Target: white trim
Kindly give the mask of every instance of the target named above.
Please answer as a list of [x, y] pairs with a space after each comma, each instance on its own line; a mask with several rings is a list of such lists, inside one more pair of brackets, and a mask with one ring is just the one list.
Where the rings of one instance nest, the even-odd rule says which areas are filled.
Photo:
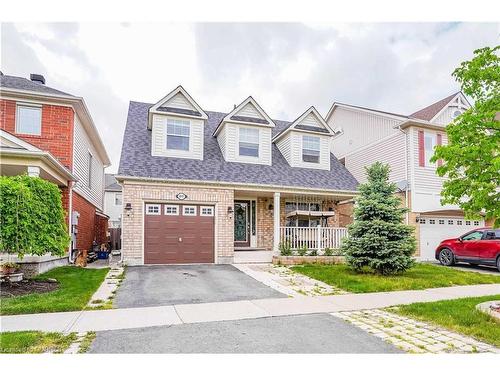
[[[165, 204], [164, 207], [164, 215], [169, 216], [179, 216], [180, 214], [180, 209], [179, 205], [169, 204]], [[175, 209], [175, 212], [167, 212], [167, 208]]]
[[[145, 215], [154, 215], [156, 216], [161, 215], [161, 204], [145, 204]], [[152, 207], [156, 207], [158, 208], [158, 212], [151, 212], [150, 213], [149, 208], [154, 208]]]
[[[195, 205], [182, 205], [182, 216], [197, 216], [197, 206]], [[194, 213], [186, 213], [186, 209], [190, 209], [192, 208], [194, 209]]]
[[27, 150], [27, 151], [42, 152], [44, 152], [42, 150], [27, 142], [4, 130], [0, 128], [0, 137], [4, 138], [9, 141], [14, 143]]
[[[331, 136], [336, 135], [331, 128], [319, 113], [314, 106], [312, 106], [308, 109], [301, 115], [290, 125], [281, 133], [275, 136], [272, 140], [272, 143], [283, 137], [287, 133], [292, 130], [300, 131], [305, 132], [316, 134], [327, 135]], [[315, 115], [318, 119], [321, 124], [328, 132], [328, 134], [320, 131], [307, 130], [301, 129], [297, 129], [296, 126], [298, 125], [311, 113]]]
[[467, 106], [465, 105], [458, 105], [458, 108], [465, 108], [467, 109], [470, 108], [471, 106], [467, 99], [462, 93], [463, 92], [458, 92], [447, 104], [443, 106], [443, 108], [428, 122], [432, 122], [431, 123], [439, 117], [450, 105], [450, 104], [458, 98], [463, 99], [465, 99], [466, 105], [467, 103], [469, 107], [467, 108]]
[[354, 111], [371, 113], [380, 116], [398, 120], [407, 119], [409, 116], [394, 114], [386, 113], [383, 111], [375, 110], [377, 109], [362, 108], [358, 106], [342, 103], [334, 102], [330, 108], [325, 118], [325, 121], [328, 122], [336, 106], [337, 107], [349, 109]]
[[[200, 211], [200, 216], [206, 216], [213, 217], [215, 213], [214, 214], [215, 209], [214, 206], [201, 206], [199, 207]], [[204, 215], [203, 211], [204, 209], [206, 210], [210, 210], [210, 213], [205, 213]]]
[[[42, 106], [40, 105], [28, 103], [16, 102], [15, 123], [15, 133], [17, 134], [35, 136], [41, 136], [42, 134]], [[23, 109], [21, 108], [26, 108], [37, 109], [39, 113], [39, 132], [35, 133], [28, 133], [21, 131], [20, 132], [19, 125], [20, 127], [19, 121], [21, 117], [20, 116], [20, 109]]]

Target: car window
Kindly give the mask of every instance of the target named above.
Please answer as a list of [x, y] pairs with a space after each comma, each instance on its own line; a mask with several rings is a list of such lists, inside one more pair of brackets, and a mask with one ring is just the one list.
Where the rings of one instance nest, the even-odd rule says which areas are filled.
[[462, 240], [466, 241], [477, 240], [481, 239], [483, 235], [483, 231], [474, 231], [462, 237]]
[[486, 231], [484, 238], [486, 240], [491, 240], [500, 239], [500, 230], [496, 230], [494, 231]]

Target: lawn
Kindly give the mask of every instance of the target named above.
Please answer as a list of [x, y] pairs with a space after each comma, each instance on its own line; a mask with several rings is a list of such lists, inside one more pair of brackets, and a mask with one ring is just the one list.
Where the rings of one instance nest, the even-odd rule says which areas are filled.
[[500, 347], [500, 324], [488, 315], [477, 310], [475, 306], [482, 302], [496, 300], [500, 300], [500, 295], [493, 296], [466, 298], [426, 303], [417, 303], [400, 306], [390, 309], [390, 311], [423, 321], [429, 322], [460, 333], [471, 336], [477, 339]]
[[53, 278], [58, 280], [60, 284], [59, 289], [46, 293], [37, 293], [7, 298], [2, 298], [0, 302], [0, 315], [9, 315], [66, 311], [77, 311], [83, 309], [87, 304], [93, 294], [103, 281], [109, 269], [88, 269], [69, 266], [64, 266], [49, 271], [38, 276], [37, 279], [42, 279]]
[[0, 334], [0, 353], [17, 353], [44, 353], [48, 352], [57, 353], [61, 353], [65, 351], [76, 338], [76, 333], [72, 333], [68, 335], [64, 335], [59, 333], [46, 333], [38, 331], [23, 331], [19, 332], [8, 332]]
[[456, 270], [435, 265], [418, 263], [414, 267], [402, 275], [388, 276], [382, 276], [370, 272], [360, 273], [353, 272], [347, 265], [304, 265], [292, 267], [292, 270], [328, 284], [350, 292], [359, 293], [379, 292], [403, 290], [418, 290], [430, 288], [464, 285], [500, 283], [500, 275], [492, 275]]

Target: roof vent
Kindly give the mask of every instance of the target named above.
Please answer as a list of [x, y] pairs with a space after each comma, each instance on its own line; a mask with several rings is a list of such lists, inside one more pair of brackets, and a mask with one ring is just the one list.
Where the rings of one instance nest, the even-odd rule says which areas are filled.
[[45, 79], [43, 75], [39, 74], [32, 74], [34, 73], [30, 74], [30, 80], [34, 82], [40, 83], [44, 85], [45, 85]]

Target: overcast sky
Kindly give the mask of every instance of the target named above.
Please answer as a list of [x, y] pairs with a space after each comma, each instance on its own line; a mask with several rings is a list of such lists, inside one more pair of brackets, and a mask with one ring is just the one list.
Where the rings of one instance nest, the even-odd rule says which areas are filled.
[[474, 49], [499, 44], [499, 24], [446, 23], [360, 24], [311, 25], [278, 23], [224, 24], [217, 23], [199, 24], [147, 23], [137, 24], [60, 24], [1, 24], [1, 69], [4, 74], [28, 77], [31, 72], [45, 75], [47, 85], [85, 98], [113, 164], [106, 172], [116, 172], [118, 165], [129, 100], [155, 103], [180, 83], [205, 110], [227, 112], [251, 94], [273, 119], [292, 120], [313, 104], [324, 116], [334, 100], [400, 113], [409, 114], [460, 89], [450, 74], [461, 61], [471, 58]]

